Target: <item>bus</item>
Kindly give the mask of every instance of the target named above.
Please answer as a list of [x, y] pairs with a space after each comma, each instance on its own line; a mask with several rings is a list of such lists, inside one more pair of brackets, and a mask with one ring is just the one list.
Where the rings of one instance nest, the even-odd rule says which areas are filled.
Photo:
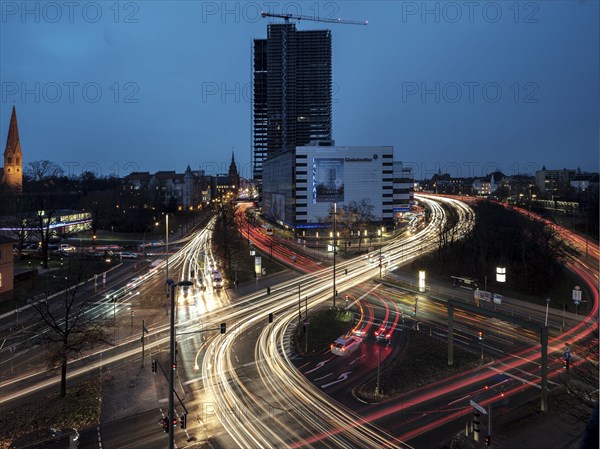
[[270, 226], [266, 225], [262, 225], [262, 228], [266, 230], [265, 231], [266, 235], [271, 236], [273, 235], [273, 230]]
[[360, 337], [354, 336], [343, 336], [335, 340], [335, 342], [331, 344], [331, 351], [334, 355], [343, 356], [341, 357], [348, 356], [358, 349], [362, 340]]
[[467, 289], [471, 290], [475, 290], [478, 289], [478, 284], [476, 280], [472, 278], [468, 277], [451, 276], [452, 284], [453, 287], [458, 287]]

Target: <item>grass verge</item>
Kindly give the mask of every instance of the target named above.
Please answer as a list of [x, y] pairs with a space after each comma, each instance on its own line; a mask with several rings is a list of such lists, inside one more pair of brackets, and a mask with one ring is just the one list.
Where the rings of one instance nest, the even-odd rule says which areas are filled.
[[0, 448], [4, 449], [9, 447], [11, 441], [17, 437], [48, 428], [70, 428], [81, 429], [95, 425], [99, 422], [102, 403], [98, 400], [101, 396], [101, 384], [99, 378], [94, 378], [80, 383], [68, 389], [66, 397], [60, 398], [58, 393], [39, 398], [34, 401], [21, 405], [10, 410], [3, 409], [0, 413], [0, 427], [2, 431], [0, 437]]
[[408, 391], [416, 389], [478, 366], [480, 362], [480, 356], [456, 346], [454, 348], [454, 365], [448, 366], [447, 360], [447, 344], [416, 330], [407, 330], [406, 341], [404, 348], [399, 354], [382, 372], [380, 378], [380, 393], [375, 396], [376, 376], [354, 389], [354, 394], [363, 400], [369, 402], [376, 402], [394, 397]]
[[296, 333], [296, 348], [299, 353], [306, 354], [310, 354], [320, 352], [329, 349], [329, 345], [339, 337], [349, 331], [353, 323], [353, 314], [347, 311], [331, 309], [320, 309], [315, 312], [309, 313], [309, 324], [305, 330], [304, 326], [299, 326]]

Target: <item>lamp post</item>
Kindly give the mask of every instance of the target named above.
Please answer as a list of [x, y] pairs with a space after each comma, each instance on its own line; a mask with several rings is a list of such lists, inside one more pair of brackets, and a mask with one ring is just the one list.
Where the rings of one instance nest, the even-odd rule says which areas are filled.
[[334, 226], [333, 237], [334, 241], [333, 256], [333, 306], [335, 309], [336, 305], [336, 264], [337, 242], [337, 236], [336, 238], [337, 230], [337, 204], [338, 203], [334, 202]]
[[171, 316], [170, 319], [170, 351], [169, 358], [170, 362], [169, 381], [169, 409], [168, 413], [169, 421], [168, 425], [172, 428], [169, 429], [169, 449], [174, 449], [174, 433], [173, 422], [175, 422], [174, 409], [174, 375], [176, 366], [175, 365], [175, 286], [190, 286], [194, 284], [189, 281], [180, 281], [179, 283], [175, 283], [172, 279], [167, 280], [167, 285], [170, 289], [171, 300], [170, 307]]
[[[168, 212], [166, 215], [166, 277], [168, 283], [169, 277], [169, 225]], [[167, 294], [168, 296], [168, 291]]]
[[547, 328], [548, 324], [548, 316], [549, 308], [550, 298], [546, 298], [546, 304], [545, 321], [545, 325]]
[[[152, 224], [150, 224], [145, 230], [143, 236], [142, 250], [145, 254], [145, 246], [146, 248], [145, 241], [146, 235], [148, 230], [150, 230], [152, 226]], [[157, 222], [155, 222], [153, 223], [155, 227], [159, 225], [159, 223]]]

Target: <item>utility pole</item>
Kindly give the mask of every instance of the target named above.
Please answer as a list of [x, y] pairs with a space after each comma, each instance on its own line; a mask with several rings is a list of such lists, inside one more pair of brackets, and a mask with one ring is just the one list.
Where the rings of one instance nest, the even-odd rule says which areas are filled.
[[[174, 379], [176, 367], [175, 356], [175, 286], [190, 286], [194, 284], [189, 281], [181, 281], [177, 283], [170, 279], [166, 283], [170, 289], [170, 313], [171, 311], [170, 321], [169, 368], [169, 390], [168, 401], [169, 434], [169, 449], [174, 449], [174, 428], [173, 424], [176, 423], [174, 407]], [[222, 334], [224, 329], [224, 324], [221, 324]]]
[[377, 375], [377, 380], [375, 394], [377, 395], [379, 394], [380, 384], [380, 369], [381, 353], [381, 349], [379, 346], [378, 351], [378, 356]]
[[334, 230], [333, 234], [334, 240], [333, 239], [334, 244], [333, 253], [333, 306], [335, 309], [336, 305], [336, 264], [337, 242], [337, 204], [335, 201], [334, 206]]
[[298, 315], [299, 325], [301, 322], [302, 313], [301, 310], [301, 286], [302, 285], [298, 284], [298, 303], [299, 317]]
[[[166, 238], [165, 243], [166, 241], [166, 276], [167, 282], [168, 284], [169, 278], [169, 229], [169, 225], [168, 212], [166, 215], [166, 231], [165, 229]], [[169, 292], [167, 288], [167, 290], [167, 299]]]
[[382, 264], [381, 249], [382, 244], [380, 238], [379, 247], [379, 275], [380, 281], [382, 278], [382, 268], [383, 262]]
[[174, 299], [175, 295], [175, 282], [169, 279], [167, 283], [170, 288], [170, 335], [169, 374], [169, 386], [168, 405], [169, 409], [168, 414], [169, 420], [168, 424], [170, 428], [169, 431], [169, 449], [174, 449], [174, 430], [173, 426], [174, 414], [174, 393], [175, 353], [175, 303]]

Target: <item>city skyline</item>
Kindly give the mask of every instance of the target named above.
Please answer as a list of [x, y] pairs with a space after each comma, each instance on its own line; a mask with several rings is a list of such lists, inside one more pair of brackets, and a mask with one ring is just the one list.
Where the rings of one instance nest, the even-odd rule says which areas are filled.
[[414, 169], [417, 180], [441, 171], [456, 176], [482, 176], [497, 169], [508, 175], [547, 168], [598, 171], [598, 2], [572, 2], [474, 3], [469, 6], [453, 2], [411, 2], [376, 4], [372, 2], [280, 3], [167, 2], [102, 4], [92, 2], [69, 8], [59, 3], [2, 3], [0, 45], [1, 63], [0, 137], [5, 144], [13, 105], [17, 108], [24, 163], [47, 158], [59, 164], [67, 174], [80, 174], [84, 169], [123, 177], [133, 171], [184, 170], [188, 163], [193, 169], [204, 168], [208, 174], [226, 173], [233, 147], [241, 176], [251, 177], [251, 114], [252, 40], [265, 37], [267, 24], [283, 21], [260, 19], [260, 10], [370, 21], [367, 27], [300, 21], [299, 30], [331, 29], [333, 38], [333, 138], [338, 145], [393, 145], [395, 157]]

